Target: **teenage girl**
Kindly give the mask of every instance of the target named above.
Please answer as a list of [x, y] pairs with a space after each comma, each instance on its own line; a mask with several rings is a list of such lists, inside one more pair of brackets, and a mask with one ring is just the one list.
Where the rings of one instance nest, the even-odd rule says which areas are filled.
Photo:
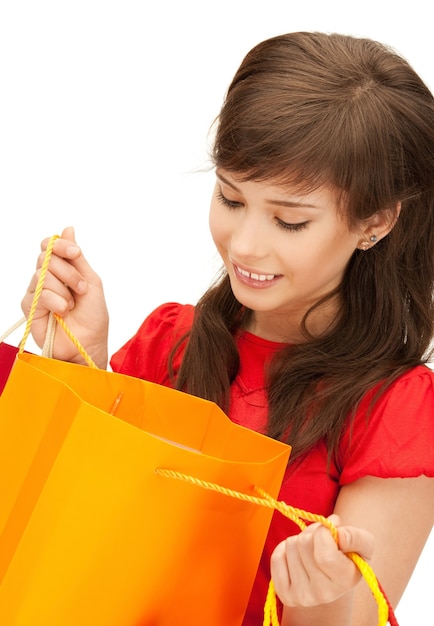
[[[211, 233], [224, 265], [221, 275], [195, 306], [167, 302], [149, 315], [135, 335], [110, 360], [114, 370], [180, 389], [219, 403], [233, 421], [292, 444], [292, 453], [279, 497], [293, 506], [330, 517], [339, 528], [339, 548], [326, 528], [314, 523], [303, 532], [279, 514], [274, 515], [243, 626], [261, 625], [266, 589], [271, 574], [279, 597], [282, 626], [376, 626], [377, 606], [354, 564], [342, 553], [354, 550], [369, 560], [393, 606], [398, 604], [434, 522], [434, 372], [426, 366], [433, 337], [434, 233], [434, 102], [432, 94], [407, 62], [387, 47], [371, 40], [340, 35], [302, 32], [274, 37], [255, 46], [246, 56], [231, 82], [216, 125], [212, 156], [217, 177], [210, 210]], [[101, 368], [107, 365], [108, 316], [101, 283], [76, 244], [73, 229], [68, 227], [57, 241], [33, 326], [35, 341], [43, 344], [50, 310], [64, 317], [66, 323]], [[54, 357], [81, 363], [70, 342], [58, 328], [54, 345]], [[38, 275], [36, 271], [21, 304], [28, 314]]]

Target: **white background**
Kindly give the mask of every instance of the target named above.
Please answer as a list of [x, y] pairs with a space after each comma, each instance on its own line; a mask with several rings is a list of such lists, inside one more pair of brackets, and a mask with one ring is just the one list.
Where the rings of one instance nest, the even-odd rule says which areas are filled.
[[[163, 301], [194, 302], [208, 285], [219, 265], [208, 231], [207, 212], [214, 179], [208, 169], [208, 130], [219, 109], [226, 89], [244, 54], [261, 39], [292, 30], [333, 31], [376, 38], [396, 48], [409, 60], [432, 90], [434, 86], [432, 24], [426, 0], [353, 2], [347, 1], [221, 0], [217, 2], [201, 1], [63, 0], [0, 0], [0, 203], [2, 220], [0, 254], [1, 280], [0, 334], [21, 317], [20, 302], [34, 269], [41, 239], [74, 224], [78, 242], [103, 279], [111, 315], [110, 348], [111, 353], [132, 335], [148, 312]], [[434, 557], [434, 541], [431, 537], [397, 613], [401, 625], [434, 624], [430, 562]], [[385, 519], [384, 524], [395, 524], [400, 520]]]

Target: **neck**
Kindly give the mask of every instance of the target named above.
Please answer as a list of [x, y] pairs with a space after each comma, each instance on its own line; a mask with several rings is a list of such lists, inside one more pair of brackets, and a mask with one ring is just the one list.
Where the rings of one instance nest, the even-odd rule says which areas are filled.
[[[298, 344], [305, 342], [307, 338], [305, 333], [302, 329], [302, 321], [305, 313], [293, 312], [286, 311], [281, 313], [273, 312], [264, 312], [252, 311], [252, 314], [246, 326], [246, 330], [257, 336], [267, 340], [283, 343]], [[325, 332], [332, 326], [336, 319], [337, 307], [327, 303], [327, 305], [314, 310], [308, 317], [306, 325], [306, 329], [309, 337], [318, 337]]]

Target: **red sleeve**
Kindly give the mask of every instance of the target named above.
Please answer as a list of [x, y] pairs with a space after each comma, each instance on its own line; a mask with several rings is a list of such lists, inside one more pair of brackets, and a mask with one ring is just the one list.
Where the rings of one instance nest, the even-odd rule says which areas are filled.
[[399, 477], [416, 477], [422, 475], [434, 477], [434, 372], [424, 366], [418, 366], [401, 376], [381, 397], [369, 413], [368, 407], [374, 392], [368, 395], [361, 403], [351, 428], [345, 433], [341, 449], [343, 470], [340, 479], [340, 485], [348, 484], [366, 475], [386, 478]]
[[[135, 335], [118, 351], [112, 356], [110, 364], [113, 371], [118, 372], [160, 384], [170, 386], [168, 366], [168, 360], [171, 350], [177, 341], [191, 328], [194, 312], [194, 307], [190, 305], [183, 305], [176, 303], [168, 303], [162, 305], [153, 311], [145, 320]], [[181, 359], [180, 352], [174, 364], [175, 371]]]

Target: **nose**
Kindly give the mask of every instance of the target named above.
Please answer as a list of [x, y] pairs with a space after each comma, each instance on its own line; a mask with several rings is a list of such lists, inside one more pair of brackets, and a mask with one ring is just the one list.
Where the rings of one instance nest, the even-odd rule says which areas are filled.
[[246, 211], [238, 222], [233, 231], [231, 241], [232, 255], [239, 260], [243, 260], [263, 258], [268, 254], [268, 247], [266, 229], [266, 225], [252, 212]]

